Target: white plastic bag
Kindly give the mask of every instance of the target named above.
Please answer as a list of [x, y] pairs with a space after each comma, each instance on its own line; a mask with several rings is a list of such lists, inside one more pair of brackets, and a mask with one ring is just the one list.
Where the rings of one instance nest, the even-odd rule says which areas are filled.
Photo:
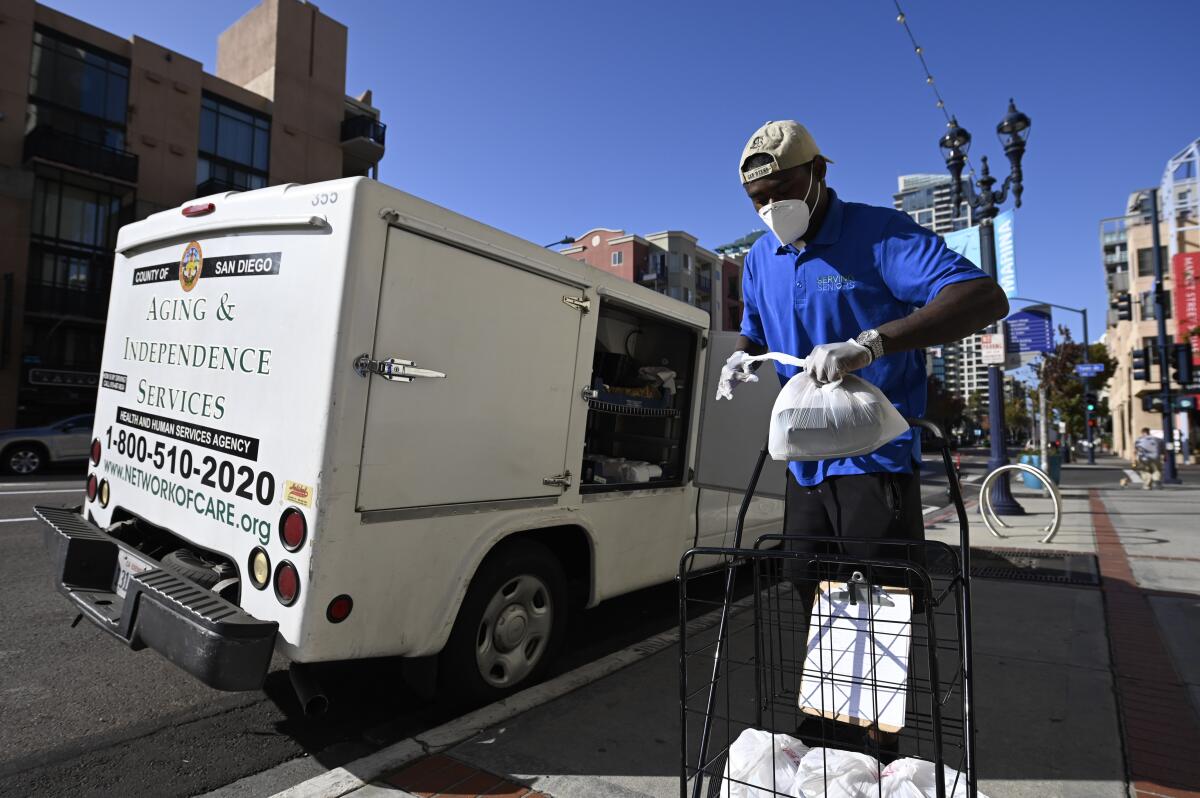
[[746, 359], [747, 362], [773, 360], [798, 367], [802, 370], [791, 378], [779, 393], [772, 411], [768, 448], [773, 460], [813, 461], [869, 454], [909, 429], [909, 425], [883, 393], [876, 386], [850, 373], [839, 380], [821, 385], [808, 373], [806, 361], [783, 353], [772, 352]]
[[719, 795], [723, 798], [774, 798], [778, 795], [801, 797], [795, 782], [798, 768], [809, 749], [799, 740], [784, 734], [775, 734], [755, 729], [745, 729], [730, 747]]
[[[936, 771], [933, 763], [925, 760], [910, 758], [903, 758], [894, 761], [884, 769], [880, 781], [878, 795], [882, 798], [936, 798]], [[967, 798], [968, 792], [965, 778], [952, 768], [944, 767], [945, 794], [947, 798]], [[983, 793], [977, 792], [978, 798], [986, 798]]]
[[865, 798], [878, 795], [881, 765], [873, 756], [830, 748], [813, 748], [805, 755], [798, 768], [796, 782], [797, 792], [792, 794], [809, 798]]

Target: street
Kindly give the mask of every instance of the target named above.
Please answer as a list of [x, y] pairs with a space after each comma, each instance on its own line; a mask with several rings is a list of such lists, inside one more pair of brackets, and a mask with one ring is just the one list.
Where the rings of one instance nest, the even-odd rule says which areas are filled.
[[[283, 661], [278, 656], [262, 692], [228, 693], [211, 690], [151, 651], [134, 652], [85, 621], [72, 628], [74, 615], [66, 600], [52, 589], [40, 522], [31, 518], [34, 503], [69, 506], [79, 498], [78, 477], [70, 471], [31, 481], [8, 478], [0, 483], [0, 599], [8, 611], [0, 623], [6, 679], [0, 702], [5, 716], [23, 719], [0, 729], [0, 795], [64, 795], [191, 796], [209, 791], [296, 757], [311, 756], [331, 768], [451, 719], [459, 712], [444, 702], [423, 700], [401, 682], [397, 661], [385, 659], [327, 666], [319, 671], [331, 699], [331, 711], [321, 719], [306, 719], [300, 713]], [[668, 583], [601, 604], [574, 625], [565, 653], [552, 673], [563, 673], [670, 627], [678, 617], [677, 591]], [[946, 481], [939, 461], [927, 456], [922, 476], [923, 505], [931, 517], [946, 505]], [[1065, 474], [1068, 485], [1115, 487], [1124, 472], [1111, 458], [1095, 468], [1068, 468]], [[984, 474], [985, 456], [967, 455], [962, 463], [965, 496]]]
[[[7, 677], [0, 701], [5, 716], [24, 719], [0, 729], [0, 793], [7, 795], [104, 795], [189, 796], [207, 791], [307, 753], [329, 768], [452, 718], [456, 712], [442, 703], [423, 700], [401, 683], [397, 661], [387, 659], [322, 668], [332, 707], [326, 717], [312, 721], [300, 715], [284, 662], [277, 659], [261, 693], [227, 693], [211, 690], [151, 651], [134, 652], [85, 621], [72, 628], [74, 614], [66, 600], [52, 589], [40, 522], [33, 519], [33, 504], [71, 506], [82, 495], [77, 474], [65, 473], [26, 482], [9, 478], [0, 483], [0, 600], [8, 610], [0, 626]], [[631, 594], [588, 611], [573, 633], [555, 672], [567, 671], [670, 627], [678, 615], [677, 594], [673, 583]], [[938, 461], [929, 460], [923, 475], [923, 502], [928, 511], [946, 505], [946, 483]], [[964, 479], [979, 479], [980, 465], [964, 462]]]

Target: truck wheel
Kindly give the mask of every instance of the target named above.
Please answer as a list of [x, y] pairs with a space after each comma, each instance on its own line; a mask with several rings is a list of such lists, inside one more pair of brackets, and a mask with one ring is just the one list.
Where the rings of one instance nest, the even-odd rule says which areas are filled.
[[25, 476], [35, 474], [43, 469], [47, 461], [45, 450], [37, 444], [26, 444], [18, 443], [6, 449], [0, 459], [3, 469], [6, 473]]
[[543, 546], [531, 541], [515, 541], [498, 548], [486, 557], [469, 588], [446, 646], [441, 655], [440, 680], [446, 695], [454, 695], [478, 702], [492, 702], [536, 682], [541, 676], [560, 646], [566, 626], [567, 584], [562, 567], [555, 556]]

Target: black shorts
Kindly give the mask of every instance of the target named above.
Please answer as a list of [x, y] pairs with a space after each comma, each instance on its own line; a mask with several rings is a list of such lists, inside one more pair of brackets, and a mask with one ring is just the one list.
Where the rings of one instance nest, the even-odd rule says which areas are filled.
[[[857, 542], [833, 543], [805, 540], [809, 537], [857, 538], [921, 542], [925, 539], [919, 473], [875, 473], [833, 476], [812, 487], [801, 486], [788, 469], [784, 523], [785, 545], [788, 550], [816, 554], [836, 554], [858, 559], [881, 559], [923, 561], [923, 546], [875, 545]], [[802, 576], [797, 564], [788, 569], [794, 577]], [[883, 574], [876, 574], [872, 582], [881, 583]], [[812, 576], [811, 569], [805, 569], [805, 573]], [[887, 573], [892, 579], [900, 575]]]

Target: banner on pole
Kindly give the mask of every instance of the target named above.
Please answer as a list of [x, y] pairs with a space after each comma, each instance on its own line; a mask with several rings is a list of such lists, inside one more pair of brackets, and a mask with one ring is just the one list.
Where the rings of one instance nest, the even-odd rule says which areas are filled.
[[1174, 309], [1177, 322], [1177, 341], [1181, 343], [1191, 341], [1194, 364], [1200, 364], [1200, 252], [1176, 253], [1172, 260]]
[[[1017, 296], [1014, 244], [1014, 213], [1011, 209], [998, 215], [993, 222], [996, 247], [996, 279], [1009, 298]], [[979, 225], [944, 234], [943, 238], [949, 248], [978, 266], [981, 262], [979, 235], [980, 231]]]

